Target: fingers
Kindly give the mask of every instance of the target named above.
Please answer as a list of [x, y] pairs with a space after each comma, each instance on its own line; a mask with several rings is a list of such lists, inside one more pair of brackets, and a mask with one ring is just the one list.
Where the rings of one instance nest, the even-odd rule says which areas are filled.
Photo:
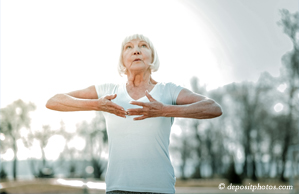
[[116, 98], [117, 96], [116, 94], [108, 95], [104, 97], [106, 100], [105, 106], [106, 108], [106, 112], [108, 112], [120, 117], [126, 118], [126, 115], [132, 116], [135, 115], [142, 115], [139, 117], [137, 117], [132, 120], [143, 120], [149, 117], [148, 112], [144, 110], [149, 108], [146, 108], [151, 105], [153, 101], [157, 101], [148, 93], [150, 92], [146, 91], [145, 94], [149, 100], [151, 102], [143, 102], [135, 101], [131, 101], [130, 104], [140, 106], [143, 108], [129, 109], [126, 111], [125, 112], [124, 108], [111, 101], [112, 100]]
[[136, 115], [143, 115], [144, 113], [144, 112], [143, 108], [138, 108], [136, 109], [127, 109], [127, 112], [129, 116]]
[[[115, 108], [120, 110], [124, 110], [124, 108], [111, 101], [111, 106], [115, 107]], [[109, 100], [115, 99], [117, 96], [117, 94], [114, 94], [107, 97], [110, 98]]]
[[136, 101], [131, 101], [130, 104], [135, 105], [142, 106], [146, 106], [147, 104], [147, 103]]
[[113, 95], [109, 95], [105, 96], [106, 99], [111, 100], [116, 98], [117, 94], [111, 94]]
[[140, 116], [142, 117], [137, 117], [132, 120], [136, 120], [134, 121], [138, 120], [143, 120], [149, 117], [145, 116]]
[[115, 103], [111, 102], [111, 106], [119, 110], [121, 110], [125, 112], [123, 107], [120, 106]]
[[124, 108], [114, 103], [112, 103], [110, 109], [111, 109], [111, 113], [113, 113], [118, 116], [120, 116], [124, 118], [126, 118], [126, 114], [127, 114], [125, 110], [123, 109]]
[[106, 112], [108, 112], [121, 117], [126, 118], [126, 111], [124, 110], [119, 110], [112, 107]]
[[119, 113], [114, 113], [115, 115], [123, 118], [127, 118], [126, 117], [125, 113], [121, 113], [117, 112]]
[[156, 101], [149, 93], [147, 89], [145, 93], [145, 94], [149, 100], [151, 102]]
[[125, 118], [126, 118], [126, 110], [125, 112], [124, 108], [113, 102], [111, 100], [116, 98], [117, 95], [115, 94], [111, 95], [108, 95], [104, 97], [106, 99], [104, 105], [105, 108], [104, 111], [111, 113], [117, 116], [119, 116]]

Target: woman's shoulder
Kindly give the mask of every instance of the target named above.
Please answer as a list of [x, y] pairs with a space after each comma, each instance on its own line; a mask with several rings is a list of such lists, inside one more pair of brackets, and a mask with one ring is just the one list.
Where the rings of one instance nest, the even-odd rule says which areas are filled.
[[98, 96], [102, 96], [108, 94], [114, 93], [121, 85], [121, 83], [104, 83], [100, 84], [95, 84], [95, 88], [98, 95]]
[[173, 82], [158, 82], [157, 84], [161, 85], [161, 86], [169, 88], [181, 86]]
[[178, 96], [180, 92], [180, 91], [184, 88], [179, 85], [174, 83], [175, 82], [159, 82], [160, 88], [161, 86], [160, 90], [163, 94], [163, 98], [167, 99], [167, 103], [170, 104], [175, 105], [176, 103], [177, 96]]
[[95, 87], [108, 88], [112, 88], [117, 87], [121, 85], [121, 83], [116, 83], [108, 82], [110, 83], [105, 83], [95, 84]]

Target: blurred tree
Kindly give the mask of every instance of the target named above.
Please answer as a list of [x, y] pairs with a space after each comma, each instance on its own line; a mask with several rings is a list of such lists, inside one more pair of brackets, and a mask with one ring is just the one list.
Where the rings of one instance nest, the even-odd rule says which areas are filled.
[[282, 93], [277, 90], [277, 88], [281, 82], [279, 77], [275, 78], [271, 76], [268, 72], [263, 72], [260, 76], [258, 82], [255, 84], [259, 87], [261, 91], [259, 98], [259, 103], [258, 108], [256, 111], [255, 122], [256, 126], [251, 135], [251, 139], [254, 145], [256, 145], [252, 147], [254, 162], [255, 160], [256, 165], [260, 165], [260, 172], [261, 176], [269, 176], [270, 170], [270, 166], [273, 161], [274, 164], [276, 160], [273, 154], [273, 148], [274, 144], [278, 142], [282, 132], [277, 125], [277, 121], [276, 116], [279, 113], [275, 113], [273, 108], [276, 103], [282, 101]]
[[[203, 140], [200, 134], [201, 125], [201, 121], [196, 119], [193, 119], [191, 122], [191, 130], [193, 130], [194, 136], [196, 143], [195, 152], [197, 156], [197, 159], [195, 164], [195, 168], [193, 174], [190, 176], [193, 178], [200, 178], [202, 177], [201, 172], [201, 166], [203, 159], [202, 155], [203, 153], [203, 148], [202, 146], [204, 145]], [[191, 87], [193, 92], [203, 95], [206, 95], [206, 85], [202, 86], [201, 87], [197, 77], [193, 77], [192, 79], [191, 77]]]
[[194, 138], [196, 142], [195, 147], [195, 151], [197, 158], [195, 161], [195, 167], [194, 171], [191, 176], [191, 178], [197, 179], [202, 178], [201, 167], [203, 159], [203, 150], [202, 146], [203, 144], [203, 140], [200, 134], [199, 129], [199, 121], [195, 120], [193, 120], [190, 128], [193, 130], [194, 134]]
[[6, 167], [3, 160], [2, 160], [3, 158], [1, 156], [7, 152], [10, 148], [12, 144], [12, 140], [10, 138], [6, 138], [5, 134], [1, 131], [3, 128], [3, 126], [2, 128], [0, 123], [0, 169], [1, 169], [0, 172], [0, 179], [1, 179], [5, 180], [7, 177], [7, 165]]
[[38, 175], [39, 178], [47, 178], [54, 177], [54, 172], [53, 167], [50, 166], [47, 162], [45, 151], [45, 147], [47, 146], [48, 142], [48, 141], [52, 136], [56, 134], [56, 132], [52, 131], [49, 125], [46, 125], [42, 126], [42, 131], [36, 131], [33, 135], [32, 139], [35, 139], [39, 141], [40, 148], [42, 155], [42, 164], [39, 169], [38, 172], [39, 172]]
[[271, 162], [275, 161], [273, 154], [273, 145], [278, 142], [282, 132], [278, 126], [277, 120], [281, 121], [281, 119], [275, 119], [276, 115], [281, 113], [276, 113], [274, 110], [274, 106], [277, 102], [281, 102], [283, 95], [277, 89], [281, 82], [281, 78], [279, 77], [276, 78], [271, 76], [268, 72], [263, 72], [260, 76], [256, 86], [260, 91], [259, 101], [257, 109], [255, 113], [254, 121], [256, 127], [253, 129], [251, 134], [253, 159], [255, 163], [253, 170], [256, 170], [259, 165], [260, 169], [260, 177], [265, 175], [269, 177], [270, 168], [267, 173], [265, 168], [267, 165], [262, 166], [265, 160], [267, 160], [269, 167]]
[[18, 149], [16, 144], [17, 140], [21, 138], [20, 131], [22, 128], [29, 129], [30, 127], [30, 118], [29, 114], [31, 110], [32, 112], [36, 108], [34, 104], [32, 103], [26, 103], [21, 100], [17, 100], [11, 104], [6, 107], [1, 109], [0, 115], [1, 129], [0, 131], [5, 134], [7, 139], [9, 139], [9, 143], [8, 147], [12, 148], [14, 154], [13, 163], [13, 177], [16, 181], [17, 177], [17, 153]]
[[52, 130], [51, 129], [49, 125], [43, 125], [41, 130], [38, 130], [34, 131], [30, 130], [30, 134], [26, 137], [22, 137], [23, 142], [26, 147], [30, 149], [31, 149], [33, 145], [32, 144], [35, 140], [39, 142], [40, 150], [42, 154], [42, 161], [40, 165], [40, 161], [32, 158], [30, 160], [30, 165], [31, 173], [37, 178], [49, 178], [54, 176], [54, 172], [53, 167], [48, 164], [47, 162], [45, 150], [46, 145], [47, 147], [48, 141], [52, 136], [56, 134], [56, 132]]
[[74, 133], [67, 132], [65, 129], [65, 127], [63, 121], [61, 121], [61, 126], [57, 134], [62, 135], [66, 141], [65, 146], [59, 157], [59, 166], [64, 166], [67, 168], [68, 168], [69, 173], [68, 177], [70, 178], [74, 178], [77, 176], [76, 174], [77, 164], [76, 166], [76, 161], [78, 161], [78, 156], [76, 159], [76, 155], [80, 155], [79, 154], [80, 151], [76, 148], [69, 145], [70, 143], [76, 136]]
[[78, 134], [84, 138], [86, 142], [85, 148], [84, 150], [85, 158], [90, 162], [93, 167], [94, 171], [93, 172], [94, 178], [101, 178], [106, 166], [106, 162], [102, 159], [101, 158], [101, 154], [106, 150], [108, 142], [108, 138], [105, 121], [104, 117], [102, 113], [102, 112], [97, 111], [96, 114], [95, 118], [89, 124], [85, 121], [78, 125], [77, 128]]
[[225, 120], [227, 119], [227, 115], [225, 112], [226, 107], [224, 103], [225, 96], [227, 96], [227, 94], [225, 94], [225, 90], [221, 88], [217, 88], [217, 89], [209, 91], [207, 95], [210, 98], [216, 101], [222, 108], [223, 113], [220, 117], [212, 119], [209, 119], [203, 120], [206, 124], [207, 128], [205, 142], [208, 154], [209, 163], [211, 164], [211, 173], [212, 177], [217, 177], [221, 176], [222, 172], [222, 169], [224, 169], [224, 166], [222, 160], [223, 157], [228, 154], [226, 150], [224, 150], [224, 142], [227, 141], [228, 137], [226, 137], [224, 132]]
[[227, 102], [223, 103], [223, 106], [230, 104], [230, 107], [226, 108], [224, 112], [229, 114], [226, 120], [231, 120], [234, 126], [234, 133], [239, 133], [240, 142], [243, 147], [245, 160], [243, 164], [243, 178], [249, 177], [255, 181], [259, 176], [270, 176], [270, 172], [274, 172], [272, 166], [280, 167], [280, 161], [281, 152], [279, 148], [285, 141], [280, 137], [284, 137], [286, 131], [283, 126], [288, 122], [284, 113], [284, 111], [279, 112], [275, 112], [273, 108], [279, 102], [285, 101], [285, 94], [277, 90], [277, 89], [283, 82], [280, 77], [274, 78], [267, 71], [261, 74], [257, 83], [246, 82], [229, 84], [225, 87], [230, 95], [234, 102], [233, 104]]
[[216, 119], [204, 121], [209, 123], [208, 127], [206, 131], [206, 137], [204, 142], [206, 146], [207, 150], [207, 154], [206, 158], [207, 162], [211, 165], [211, 177], [214, 178], [221, 176], [222, 170], [224, 168], [225, 168], [222, 162], [222, 158], [226, 153], [227, 155], [227, 151], [223, 149], [224, 147], [224, 142], [225, 140], [222, 132], [223, 128], [221, 124], [222, 118], [218, 118]]
[[[282, 152], [276, 147], [282, 145], [284, 141], [280, 138], [286, 133], [282, 130], [282, 125], [286, 124], [286, 118], [282, 112], [274, 112], [274, 105], [285, 100], [284, 94], [276, 88], [283, 83], [280, 77], [272, 77], [267, 71], [261, 74], [257, 83], [247, 82], [229, 84], [223, 87], [207, 92], [204, 87], [200, 87], [197, 78], [193, 78], [191, 82], [192, 90], [196, 92], [207, 96], [213, 99], [221, 105], [224, 113], [221, 117], [209, 120], [189, 120], [187, 123], [191, 126], [189, 127], [193, 132], [193, 138], [189, 138], [188, 142], [184, 144], [184, 138], [180, 138], [181, 144], [179, 147], [182, 162], [181, 167], [182, 173], [186, 163], [184, 158], [188, 158], [190, 154], [190, 150], [184, 149], [188, 146], [197, 157], [194, 161], [195, 163], [195, 169], [192, 176], [194, 178], [201, 178], [200, 168], [208, 163], [211, 166], [212, 176], [224, 174], [226, 178], [228, 166], [232, 171], [232, 164], [228, 163], [227, 156], [235, 156], [240, 162], [243, 157], [239, 154], [244, 151], [244, 161], [242, 169], [243, 178], [249, 177], [256, 181], [259, 176], [270, 175], [271, 170], [269, 166], [274, 163], [276, 167], [279, 166], [278, 156]], [[196, 144], [189, 144], [195, 139]], [[187, 127], [187, 124], [183, 124]]]
[[261, 92], [262, 91], [261, 87], [257, 86], [253, 83], [248, 82], [244, 82], [240, 84], [235, 84], [231, 85], [229, 92], [232, 97], [235, 101], [236, 105], [236, 115], [240, 122], [240, 126], [243, 131], [242, 136], [242, 142], [244, 149], [245, 159], [243, 167], [243, 176], [248, 178], [250, 174], [247, 169], [252, 169], [251, 177], [253, 180], [257, 180], [256, 170], [256, 165], [255, 156], [252, 150], [253, 145], [252, 144], [253, 142], [251, 137], [253, 133], [258, 127], [256, 122], [257, 118], [257, 111], [261, 104], [260, 100]]
[[282, 169], [280, 177], [281, 181], [286, 181], [284, 176], [287, 157], [287, 152], [290, 145], [297, 143], [295, 139], [298, 139], [298, 133], [296, 136], [296, 131], [298, 131], [295, 126], [297, 126], [295, 123], [298, 116], [298, 112], [296, 107], [298, 107], [298, 95], [295, 94], [298, 93], [299, 81], [299, 30], [298, 32], [299, 25], [298, 20], [299, 22], [299, 13], [297, 12], [293, 14], [289, 13], [289, 11], [285, 9], [280, 10], [281, 16], [281, 20], [277, 24], [283, 27], [284, 32], [290, 39], [293, 45], [293, 49], [285, 54], [282, 58], [282, 62], [283, 66], [282, 73], [284, 79], [287, 84], [287, 91], [288, 96], [287, 105], [288, 107], [287, 120], [286, 124], [284, 128], [285, 131], [283, 139], [282, 158]]
[[56, 133], [51, 130], [49, 125], [44, 125], [43, 127], [42, 125], [42, 130], [40, 131], [35, 132], [35, 135], [34, 133], [33, 138], [38, 140], [40, 144], [40, 148], [42, 155], [42, 166], [45, 167], [47, 166], [46, 156], [45, 154], [45, 150], [44, 150], [48, 143], [49, 138], [53, 136]]
[[182, 162], [180, 166], [181, 176], [181, 177], [184, 181], [186, 178], [185, 171], [187, 159], [190, 157], [192, 149], [190, 149], [189, 140], [188, 142], [189, 138], [187, 138], [187, 137], [183, 135], [181, 138], [182, 142], [182, 146], [180, 148], [182, 149], [180, 150], [181, 160]]
[[242, 177], [236, 172], [235, 167], [234, 157], [232, 155], [230, 158], [230, 164], [226, 174], [225, 175], [225, 176], [227, 179], [229, 183], [236, 184], [242, 184]]
[[5, 153], [7, 150], [7, 149], [11, 148], [8, 146], [11, 145], [10, 140], [11, 139], [6, 138], [5, 134], [1, 130], [3, 130], [3, 127], [0, 126], [0, 145], [1, 145], [0, 148], [0, 155]]
[[7, 178], [7, 173], [2, 163], [0, 171], [0, 181], [5, 181]]
[[[195, 119], [189, 120], [190, 128], [193, 132], [195, 143], [192, 148], [195, 152], [197, 157], [195, 161], [195, 168], [193, 174], [190, 176], [193, 178], [202, 178], [201, 170], [202, 166], [210, 165], [211, 176], [221, 176], [224, 166], [222, 162], [222, 157], [227, 153], [224, 149], [224, 143], [223, 128], [224, 116], [220, 117], [215, 119], [209, 120], [211, 119], [197, 120]], [[222, 104], [222, 99], [224, 95], [223, 90], [219, 89], [214, 90], [207, 92], [206, 85], [201, 86], [199, 82], [198, 78], [194, 77], [191, 80], [192, 91], [199, 94], [207, 96], [215, 100], [217, 103]], [[183, 152], [186, 149], [182, 149]]]
[[180, 164], [179, 168], [181, 176], [179, 177], [183, 180], [187, 179], [186, 173], [185, 172], [187, 165], [188, 160], [192, 160], [192, 153], [194, 150], [194, 148], [191, 135], [189, 134], [186, 128], [186, 127], [188, 120], [186, 119], [177, 119], [176, 122], [180, 127], [185, 129], [180, 134], [176, 135], [172, 135], [174, 143], [171, 143], [170, 146], [170, 152], [175, 153], [173, 154], [180, 158]]

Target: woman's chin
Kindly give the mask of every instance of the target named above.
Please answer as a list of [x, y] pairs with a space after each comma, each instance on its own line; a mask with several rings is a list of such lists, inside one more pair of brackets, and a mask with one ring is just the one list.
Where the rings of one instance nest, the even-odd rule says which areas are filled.
[[128, 70], [131, 72], [137, 73], [138, 72], [145, 72], [150, 68], [148, 66], [142, 65], [133, 65], [135, 66], [130, 66], [132, 67]]

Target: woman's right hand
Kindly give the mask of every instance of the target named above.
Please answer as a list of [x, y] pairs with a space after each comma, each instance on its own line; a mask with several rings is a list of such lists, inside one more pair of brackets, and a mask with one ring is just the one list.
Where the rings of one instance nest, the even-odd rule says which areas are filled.
[[111, 113], [121, 117], [126, 118], [126, 112], [123, 107], [122, 107], [111, 101], [112, 100], [116, 98], [118, 96], [115, 94], [111, 95], [107, 95], [99, 99], [100, 106], [101, 111], [103, 111]]

